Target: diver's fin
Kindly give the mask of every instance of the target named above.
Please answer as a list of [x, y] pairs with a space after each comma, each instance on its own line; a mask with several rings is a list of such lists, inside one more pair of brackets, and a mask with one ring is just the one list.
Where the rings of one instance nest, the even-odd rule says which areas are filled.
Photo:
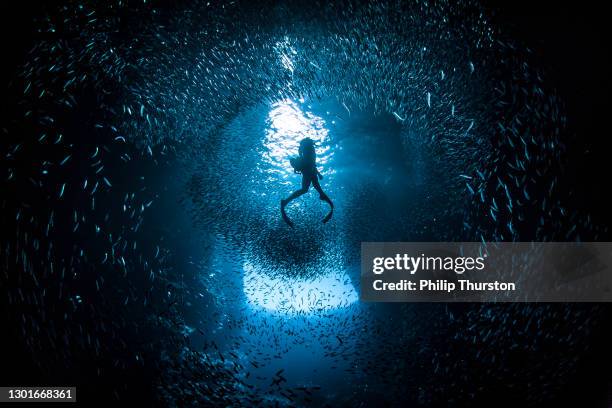
[[329, 213], [326, 215], [322, 222], [325, 224], [326, 223], [332, 218], [333, 214], [333, 205], [330, 209]]
[[293, 228], [293, 222], [290, 220], [285, 211], [285, 207], [286, 203], [283, 201], [285, 200], [281, 200], [281, 214], [283, 219], [289, 226]]

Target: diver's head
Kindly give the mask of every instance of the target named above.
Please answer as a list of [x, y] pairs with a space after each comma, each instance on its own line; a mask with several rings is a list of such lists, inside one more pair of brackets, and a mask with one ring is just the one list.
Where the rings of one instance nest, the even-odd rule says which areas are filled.
[[311, 138], [307, 137], [300, 141], [300, 146], [303, 147], [314, 147], [314, 142]]
[[315, 155], [315, 150], [314, 141], [308, 137], [307, 137], [303, 139], [302, 139], [299, 144], [299, 154], [302, 155], [306, 155], [314, 157]]

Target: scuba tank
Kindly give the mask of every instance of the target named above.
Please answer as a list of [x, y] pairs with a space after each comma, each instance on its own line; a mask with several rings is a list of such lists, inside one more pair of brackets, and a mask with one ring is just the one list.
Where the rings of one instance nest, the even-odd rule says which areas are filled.
[[289, 161], [295, 173], [301, 173], [303, 169], [303, 161], [301, 157], [291, 157]]

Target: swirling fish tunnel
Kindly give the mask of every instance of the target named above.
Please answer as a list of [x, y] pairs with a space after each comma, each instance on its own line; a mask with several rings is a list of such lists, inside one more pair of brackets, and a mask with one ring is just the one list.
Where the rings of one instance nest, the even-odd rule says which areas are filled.
[[[427, 406], [445, 405], [449, 400], [473, 406], [518, 402], [544, 405], [570, 397], [567, 386], [596, 362], [608, 308], [594, 305], [504, 305], [365, 304], [359, 302], [359, 243], [367, 241], [503, 241], [606, 240], [610, 235], [607, 222], [590, 205], [591, 196], [571, 150], [578, 145], [566, 115], [571, 110], [540, 59], [485, 4], [469, 0], [450, 2], [306, 2], [302, 1], [134, 2], [117, 1], [43, 5], [16, 47], [18, 63], [8, 89], [2, 143], [3, 230], [8, 233], [1, 246], [7, 327], [23, 360], [12, 377], [27, 380], [34, 372], [42, 385], [56, 379], [79, 386], [85, 401], [144, 398], [165, 405], [260, 406], [344, 405], [379, 401], [390, 406], [411, 402]], [[286, 206], [295, 228], [288, 227], [280, 215], [280, 201], [301, 185], [289, 162], [304, 137], [314, 140], [322, 187], [335, 203], [332, 221], [321, 223], [329, 208], [313, 190]], [[537, 364], [525, 365], [519, 362], [537, 355]]]

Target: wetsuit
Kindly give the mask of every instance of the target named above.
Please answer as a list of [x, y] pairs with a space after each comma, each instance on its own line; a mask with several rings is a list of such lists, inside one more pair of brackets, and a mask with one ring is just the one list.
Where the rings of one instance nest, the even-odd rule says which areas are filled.
[[316, 167], [316, 154], [313, 149], [306, 149], [300, 146], [299, 152], [300, 156], [299, 161], [299, 167], [295, 170], [302, 174], [302, 179], [301, 188], [293, 193], [285, 200], [283, 200], [284, 205], [304, 194], [308, 191], [311, 183], [320, 196], [320, 199], [329, 203], [333, 208], [333, 204], [329, 198], [322, 189], [319, 182], [319, 172]]

